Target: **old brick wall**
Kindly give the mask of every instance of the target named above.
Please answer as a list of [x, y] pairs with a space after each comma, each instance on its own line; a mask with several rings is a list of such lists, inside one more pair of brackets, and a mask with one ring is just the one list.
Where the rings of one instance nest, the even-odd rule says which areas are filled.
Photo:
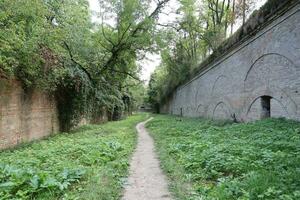
[[163, 111], [173, 114], [194, 117], [207, 117], [215, 119], [225, 119], [243, 121], [250, 121], [263, 118], [265, 110], [269, 106], [269, 115], [272, 117], [284, 117], [297, 120], [300, 120], [300, 20], [300, 8], [299, 3], [290, 8], [279, 16], [274, 15], [273, 19], [257, 32], [248, 37], [247, 39], [225, 53], [216, 61], [212, 62], [201, 72], [194, 78], [185, 84], [176, 89], [167, 104], [163, 105]]
[[55, 100], [47, 94], [37, 90], [29, 91], [25, 92], [18, 81], [12, 80], [11, 81], [5, 80], [0, 80], [0, 149], [14, 146], [22, 142], [26, 142], [45, 137], [58, 132], [59, 128], [58, 115]]
[[75, 129], [81, 126], [89, 124], [99, 124], [104, 123], [109, 121], [108, 116], [108, 112], [106, 108], [104, 107], [102, 107], [100, 113], [97, 113], [97, 115], [89, 116], [82, 116], [82, 117], [77, 125], [74, 127]]

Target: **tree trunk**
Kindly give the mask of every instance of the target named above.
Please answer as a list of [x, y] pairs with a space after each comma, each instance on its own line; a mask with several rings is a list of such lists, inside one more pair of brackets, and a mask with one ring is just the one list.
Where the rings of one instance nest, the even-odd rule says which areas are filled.
[[233, 28], [235, 21], [235, 0], [233, 0], [232, 9], [232, 15], [231, 30], [231, 36], [233, 33]]
[[230, 0], [227, 0], [227, 4], [225, 14], [226, 15], [225, 18], [225, 31], [224, 29], [225, 35], [225, 39], [226, 39], [228, 27], [228, 17], [229, 13], [227, 12], [229, 12], [230, 4]]
[[243, 14], [243, 26], [245, 24], [246, 16], [246, 0], [243, 0], [243, 6], [242, 4]]

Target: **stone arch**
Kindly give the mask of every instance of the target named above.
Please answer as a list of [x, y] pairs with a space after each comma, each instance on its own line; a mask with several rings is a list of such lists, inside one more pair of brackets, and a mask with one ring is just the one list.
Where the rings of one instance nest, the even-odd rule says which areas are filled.
[[[280, 87], [280, 84], [288, 84], [289, 80], [293, 80], [292, 76], [297, 75], [295, 65], [290, 59], [283, 55], [276, 53], [269, 53], [261, 56], [257, 59], [255, 61], [250, 67], [245, 76], [244, 83], [244, 90], [248, 92], [254, 90], [259, 87], [264, 86], [273, 86]], [[283, 81], [277, 81], [279, 80], [285, 80]]]
[[203, 104], [200, 103], [197, 107], [197, 110], [196, 111], [198, 116], [204, 117], [205, 116], [207, 111], [207, 107]]
[[213, 120], [231, 120], [232, 118], [231, 108], [228, 104], [223, 101], [219, 101], [221, 102], [218, 102], [215, 106], [213, 110], [212, 115]]
[[290, 113], [289, 115], [287, 108], [281, 103], [283, 102], [281, 102], [275, 98], [272, 98], [271, 103], [271, 117], [275, 117], [276, 118], [280, 117], [284, 117], [288, 119], [290, 119], [291, 118]]
[[230, 92], [231, 88], [229, 87], [230, 83], [230, 78], [229, 80], [228, 76], [224, 75], [219, 75], [221, 76], [218, 76], [216, 80], [214, 82], [213, 86], [211, 90], [211, 96], [223, 96], [221, 95], [229, 92]]
[[[194, 104], [197, 105], [198, 101], [199, 88], [198, 90], [197, 88], [194, 98]], [[197, 107], [197, 112], [198, 110], [199, 104]], [[201, 104], [200, 103], [200, 105], [201, 105]]]
[[259, 109], [261, 108], [260, 102], [259, 101], [261, 97], [267, 96], [271, 97], [271, 108], [270, 113], [271, 111], [271, 117], [277, 117], [296, 118], [298, 109], [297, 105], [291, 97], [282, 90], [278, 88], [272, 87], [261, 87], [252, 92], [252, 93], [248, 98], [246, 101], [245, 114], [245, 120], [247, 121], [251, 121], [261, 119], [260, 113]]
[[195, 91], [195, 95], [191, 98], [193, 98], [194, 105], [196, 109], [200, 103], [202, 104], [206, 104], [203, 102], [207, 99], [205, 98], [200, 98], [204, 96], [202, 95], [206, 95], [202, 93], [206, 91], [204, 87], [206, 85], [201, 84], [199, 81], [199, 79], [198, 79], [196, 80], [195, 81], [195, 86], [194, 84]]

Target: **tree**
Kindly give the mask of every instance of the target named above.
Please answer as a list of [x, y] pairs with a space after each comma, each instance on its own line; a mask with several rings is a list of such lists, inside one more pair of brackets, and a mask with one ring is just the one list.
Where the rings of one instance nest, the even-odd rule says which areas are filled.
[[180, 0], [180, 7], [177, 12], [182, 16], [174, 24], [159, 24], [162, 28], [160, 35], [160, 46], [162, 58], [162, 62], [159, 68], [152, 74], [148, 91], [149, 100], [157, 111], [157, 106], [167, 100], [167, 99], [178, 86], [187, 80], [200, 70], [199, 64], [209, 55], [217, 50], [220, 45], [227, 37], [230, 31], [232, 35], [234, 24], [240, 19], [245, 20], [246, 13], [248, 12], [253, 4], [253, 0], [206, 0], [202, 1], [198, 0]]
[[92, 24], [87, 0], [42, 0], [30, 1], [24, 0], [16, 1], [2, 0], [0, 4], [1, 13], [0, 18], [0, 76], [8, 79], [17, 77], [28, 90], [38, 87], [57, 97], [63, 131], [67, 130], [76, 124], [82, 117], [95, 118], [106, 110], [110, 113], [111, 119], [117, 119], [126, 111], [130, 113], [136, 102], [140, 101], [142, 92], [135, 92], [136, 89], [140, 91], [144, 88], [136, 85], [142, 84], [138, 77], [139, 68], [135, 62], [147, 51], [153, 51], [155, 27], [157, 17], [163, 7], [169, 0], [158, 1], [155, 9], [149, 13], [149, 2], [144, 0], [101, 0], [102, 5], [106, 5], [104, 12], [108, 12], [116, 18], [116, 26], [111, 26], [104, 21], [99, 24]]
[[236, 13], [235, 12], [236, 17], [242, 20], [242, 25], [244, 25], [246, 20], [247, 14], [253, 10], [253, 7], [255, 3], [255, 0], [237, 0], [235, 9]]

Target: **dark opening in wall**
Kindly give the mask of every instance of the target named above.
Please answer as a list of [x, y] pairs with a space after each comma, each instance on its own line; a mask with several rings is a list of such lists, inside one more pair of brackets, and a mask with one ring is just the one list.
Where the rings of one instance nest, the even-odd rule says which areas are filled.
[[182, 118], [183, 114], [183, 108], [180, 108], [180, 115]]
[[272, 97], [268, 96], [262, 96], [261, 99], [261, 104], [262, 108], [261, 113], [261, 119], [267, 118], [271, 117], [271, 101]]

